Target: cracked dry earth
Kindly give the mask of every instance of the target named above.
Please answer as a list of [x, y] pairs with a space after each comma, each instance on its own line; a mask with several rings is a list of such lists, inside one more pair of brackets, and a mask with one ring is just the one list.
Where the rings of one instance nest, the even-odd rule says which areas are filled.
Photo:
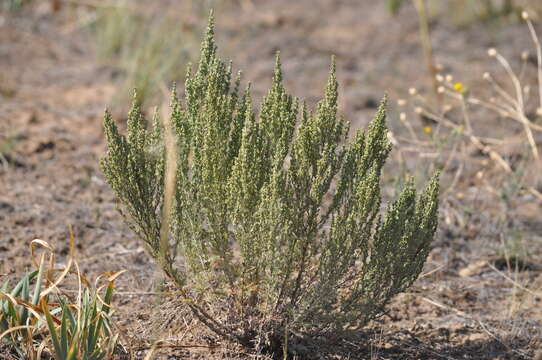
[[[128, 270], [117, 282], [117, 321], [137, 357], [144, 357], [145, 349], [157, 339], [171, 339], [172, 346], [159, 351], [163, 358], [251, 358], [239, 350], [220, 343], [197, 325], [185, 319], [174, 305], [175, 300], [151, 295], [162, 281], [138, 240], [123, 223], [115, 208], [115, 199], [100, 173], [98, 162], [105, 149], [101, 121], [103, 112], [118, 88], [113, 69], [96, 61], [94, 39], [88, 29], [74, 26], [73, 14], [67, 9], [55, 13], [39, 2], [16, 13], [0, 12], [0, 134], [12, 141], [12, 150], [3, 157], [0, 168], [0, 279], [17, 276], [31, 265], [29, 242], [36, 237], [50, 242], [57, 249], [61, 263], [68, 252], [68, 226], [73, 226], [80, 269], [91, 278], [106, 270]], [[491, 200], [446, 194], [443, 200], [443, 220], [423, 277], [406, 293], [394, 299], [388, 314], [370, 325], [366, 332], [341, 340], [339, 346], [321, 348], [318, 357], [334, 359], [531, 359], [541, 345], [540, 272], [542, 220], [540, 202], [527, 197], [516, 200], [513, 226], [521, 230], [529, 251], [529, 260], [518, 272], [510, 274], [499, 253], [500, 243], [495, 217], [499, 209]], [[410, 86], [427, 84], [418, 38], [415, 12], [408, 8], [392, 19], [382, 3], [370, 1], [299, 0], [295, 2], [254, 0], [253, 7], [243, 7], [235, 1], [217, 14], [218, 44], [225, 57], [234, 59], [234, 65], [245, 70], [245, 78], [253, 82], [256, 96], [262, 95], [270, 82], [274, 52], [281, 49], [287, 89], [313, 103], [317, 100], [326, 78], [330, 54], [336, 53], [341, 90], [340, 110], [358, 127], [367, 124], [380, 97], [387, 91], [393, 100], [403, 96]], [[459, 30], [451, 24], [437, 22], [432, 25], [435, 53], [449, 71], [459, 73], [467, 82], [476, 83], [486, 64], [485, 49], [490, 46], [500, 47], [508, 55], [518, 54], [530, 45], [524, 26], [514, 22], [494, 28], [478, 24]], [[444, 222], [447, 212], [462, 211], [466, 208], [476, 208], [467, 225]], [[396, 109], [392, 105], [388, 122], [393, 131], [401, 132]], [[473, 187], [466, 173], [457, 186], [466, 192]], [[490, 126], [488, 122], [480, 121], [479, 127]], [[116, 119], [123, 120], [121, 111]]]

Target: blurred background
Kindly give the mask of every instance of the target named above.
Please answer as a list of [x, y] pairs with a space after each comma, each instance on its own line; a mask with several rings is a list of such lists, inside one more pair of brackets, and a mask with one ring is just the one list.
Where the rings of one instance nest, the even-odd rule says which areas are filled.
[[[103, 180], [97, 163], [105, 148], [101, 125], [104, 108], [109, 107], [120, 124], [124, 125], [135, 88], [147, 113], [168, 104], [173, 81], [182, 90], [187, 67], [198, 62], [199, 49], [210, 11], [214, 11], [219, 54], [243, 72], [243, 83], [251, 82], [256, 105], [270, 86], [275, 54], [280, 50], [286, 88], [313, 107], [322, 96], [332, 55], [336, 55], [340, 93], [340, 111], [352, 124], [352, 131], [367, 126], [384, 94], [389, 96], [388, 126], [394, 150], [384, 175], [384, 198], [392, 198], [407, 176], [414, 175], [420, 185], [434, 169], [442, 169], [441, 226], [427, 265], [427, 273], [411, 291], [443, 306], [429, 304], [406, 294], [398, 299], [391, 311], [396, 316], [383, 333], [407, 326], [426, 344], [447, 349], [463, 346], [474, 359], [505, 352], [511, 356], [531, 356], [540, 343], [540, 317], [542, 241], [542, 173], [540, 156], [542, 139], [542, 58], [538, 36], [542, 36], [542, 0], [177, 0], [0, 0], [0, 275], [28, 266], [27, 242], [37, 236], [53, 242], [59, 249], [67, 249], [67, 225], [74, 224], [85, 271], [98, 273], [111, 267], [111, 254], [115, 254], [113, 266], [131, 270], [119, 287], [148, 287], [154, 275], [140, 243], [125, 226], [115, 210], [115, 200]], [[463, 310], [490, 330], [470, 323], [449, 309]], [[130, 325], [133, 331], [159, 331], [140, 322]], [[416, 321], [408, 315], [423, 313], [425, 317]]]

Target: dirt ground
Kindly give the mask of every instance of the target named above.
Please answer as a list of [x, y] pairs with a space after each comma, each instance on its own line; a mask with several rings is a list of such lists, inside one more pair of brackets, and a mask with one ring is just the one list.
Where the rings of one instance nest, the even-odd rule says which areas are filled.
[[[11, 138], [12, 146], [0, 163], [0, 280], [20, 274], [31, 266], [29, 244], [35, 237], [51, 242], [62, 255], [68, 254], [68, 225], [75, 229], [80, 270], [92, 277], [106, 270], [128, 270], [117, 282], [116, 318], [134, 352], [141, 358], [156, 339], [166, 339], [169, 346], [159, 352], [165, 358], [229, 358], [238, 351], [218, 342], [163, 304], [175, 302], [152, 295], [161, 279], [139, 241], [125, 225], [115, 207], [115, 199], [97, 165], [105, 147], [101, 124], [104, 111], [119, 85], [113, 69], [97, 61], [95, 41], [90, 30], [77, 22], [72, 4], [53, 13], [48, 3], [37, 1], [18, 12], [0, 11], [0, 135]], [[503, 226], [500, 199], [478, 192], [474, 178], [476, 164], [459, 178], [455, 191], [443, 194], [442, 221], [423, 275], [408, 292], [397, 297], [389, 308], [389, 314], [372, 323], [365, 332], [343, 340], [332, 350], [321, 349], [320, 358], [339, 359], [531, 359], [542, 346], [541, 276], [542, 244], [542, 201], [526, 195], [515, 198]], [[231, 58], [253, 85], [255, 97], [261, 96], [270, 84], [275, 52], [281, 50], [286, 85], [290, 92], [313, 104], [323, 91], [331, 54], [336, 54], [341, 91], [340, 110], [357, 127], [367, 125], [380, 98], [387, 92], [390, 97], [389, 126], [396, 135], [406, 131], [400, 125], [396, 100], [407, 97], [409, 87], [430, 88], [419, 40], [418, 23], [414, 9], [407, 5], [395, 18], [389, 14], [383, 1], [354, 0], [235, 1], [216, 12], [218, 46], [225, 58]], [[444, 17], [430, 23], [436, 60], [465, 83], [479, 84], [482, 72], [498, 68], [485, 54], [490, 46], [515, 60], [523, 50], [533, 48], [525, 24], [515, 20], [495, 23], [478, 22], [461, 27]], [[503, 256], [503, 234], [519, 234], [527, 255], [515, 272], [509, 269]], [[491, 133], [492, 118], [479, 118], [477, 127]], [[469, 212], [464, 222], [447, 221], [448, 214]], [[410, 167], [427, 167], [426, 159], [409, 158]], [[398, 170], [398, 165], [391, 164], [386, 171]], [[541, 22], [535, 27], [542, 36]]]

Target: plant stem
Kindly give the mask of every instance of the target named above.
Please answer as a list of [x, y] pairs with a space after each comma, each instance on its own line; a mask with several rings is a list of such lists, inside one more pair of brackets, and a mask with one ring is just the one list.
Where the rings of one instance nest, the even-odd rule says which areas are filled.
[[419, 22], [419, 28], [421, 43], [423, 50], [429, 76], [431, 77], [432, 86], [436, 101], [440, 103], [441, 99], [441, 96], [438, 92], [438, 83], [436, 79], [437, 72], [433, 53], [430, 35], [428, 15], [425, 0], [413, 0], [415, 5], [418, 16]]

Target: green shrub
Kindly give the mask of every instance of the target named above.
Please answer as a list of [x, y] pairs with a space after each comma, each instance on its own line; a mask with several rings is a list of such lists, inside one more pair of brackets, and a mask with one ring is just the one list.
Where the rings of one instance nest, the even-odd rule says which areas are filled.
[[[171, 131], [155, 115], [153, 127], [149, 130], [136, 99], [128, 118], [128, 137], [121, 136], [110, 114], [106, 111], [104, 124], [108, 147], [101, 163], [106, 179], [122, 204], [121, 211], [131, 227], [145, 242], [150, 253], [174, 282], [190, 308], [200, 320], [219, 335], [245, 345], [279, 347], [285, 338], [303, 337], [308, 339], [359, 328], [383, 313], [384, 307], [393, 296], [409, 287], [421, 272], [437, 225], [438, 199], [438, 180], [435, 176], [420, 197], [416, 197], [412, 181], [408, 181], [397, 200], [389, 206], [385, 216], [381, 218], [380, 179], [382, 168], [391, 148], [387, 138], [384, 99], [367, 131], [359, 131], [350, 142], [347, 137], [349, 124], [337, 115], [337, 85], [333, 63], [324, 96], [314, 112], [285, 92], [278, 55], [271, 88], [257, 113], [253, 108], [249, 87], [240, 95], [240, 75], [232, 82], [232, 69], [218, 58], [211, 19], [197, 71], [187, 74], [184, 103], [177, 99], [175, 89], [172, 96]], [[176, 176], [173, 209], [167, 207], [168, 169], [175, 168], [165, 157], [174, 150], [176, 154]], [[168, 130], [175, 134], [176, 144], [170, 149], [166, 144]], [[165, 215], [172, 210], [171, 226]]]

